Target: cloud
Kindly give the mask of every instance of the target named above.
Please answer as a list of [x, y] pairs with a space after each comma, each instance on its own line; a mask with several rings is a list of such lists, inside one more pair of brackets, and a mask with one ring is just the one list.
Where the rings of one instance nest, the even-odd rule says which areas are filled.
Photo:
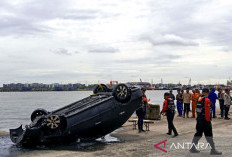
[[3, 17], [1, 21], [0, 22], [0, 35], [5, 36], [12, 35], [14, 31], [14, 35], [29, 35], [37, 33], [47, 33], [51, 30], [49, 28], [38, 24], [39, 25], [32, 23], [26, 19], [19, 18], [15, 17]]
[[[19, 3], [14, 4], [12, 1], [8, 1], [2, 0], [0, 3], [0, 35], [5, 36], [9, 36], [11, 35], [16, 36], [18, 35], [23, 36], [27, 35], [44, 33], [51, 34], [55, 32], [54, 25], [53, 26], [46, 24], [52, 21], [57, 20], [60, 22], [65, 22], [71, 20], [75, 22], [80, 22], [78, 21], [84, 22], [93, 20], [98, 19], [110, 18], [111, 17], [117, 16], [120, 14], [105, 10], [98, 7], [92, 8], [87, 6], [83, 7], [73, 7], [76, 1], [70, 0], [65, 2], [61, 0], [51, 0], [47, 2], [43, 1], [32, 1], [28, 2], [26, 1], [22, 1]], [[60, 5], [54, 5], [58, 3]]]
[[150, 54], [152, 56], [147, 56], [143, 57], [143, 56], [138, 58], [130, 59], [116, 59], [115, 62], [118, 63], [129, 64], [144, 65], [151, 64], [156, 65], [160, 65], [164, 64], [168, 65], [172, 63], [176, 60], [181, 58], [181, 56], [179, 55], [164, 53], [161, 53], [157, 54], [154, 55]]
[[[166, 43], [172, 45], [186, 45], [195, 46], [204, 44], [206, 46], [226, 46], [231, 48], [231, 36], [232, 28], [230, 27], [231, 23], [232, 15], [231, 13], [232, 3], [225, 0], [219, 1], [214, 0], [210, 1], [200, 1], [198, 0], [189, 2], [177, 0], [175, 3], [169, 2], [162, 2], [148, 1], [147, 7], [151, 10], [149, 18], [151, 22], [148, 22], [148, 26], [149, 30], [148, 34], [152, 34], [153, 38], [148, 39], [155, 45], [166, 45]], [[185, 40], [184, 44], [180, 39], [174, 39], [174, 42], [170, 42], [169, 39], [162, 39], [160, 43], [156, 36], [160, 34], [165, 35], [174, 35], [181, 38]], [[160, 7], [153, 7], [158, 6]]]
[[110, 47], [95, 47], [97, 48], [93, 48], [88, 51], [90, 53], [115, 53], [120, 52], [120, 50], [116, 48]]
[[57, 48], [59, 49], [51, 50], [51, 51], [56, 54], [61, 55], [68, 55], [69, 56], [73, 54], [69, 52], [68, 51], [68, 50], [64, 48]]
[[72, 53], [76, 54], [81, 53], [79, 51], [75, 51]]
[[92, 9], [77, 9], [75, 10], [71, 10], [65, 13], [64, 13], [63, 17], [61, 14], [60, 18], [66, 19], [81, 20], [88, 20], [95, 19], [99, 17], [103, 17], [101, 16], [104, 15], [104, 12], [100, 11], [102, 10]]
[[[180, 0], [154, 1], [149, 0], [137, 1], [126, 1], [120, 0], [114, 1], [102, 0], [99, 2], [88, 0], [79, 0], [78, 2], [74, 0], [51, 0], [47, 1], [39, 0], [23, 0], [19, 1], [11, 0], [0, 0], [0, 56], [1, 60], [0, 73], [4, 73], [1, 79], [1, 82], [10, 81], [14, 78], [21, 78], [21, 82], [25, 80], [32, 74], [34, 69], [51, 69], [42, 80], [54, 81], [54, 75], [58, 81], [65, 76], [67, 70], [70, 73], [68, 77], [75, 81], [78, 77], [74, 71], [80, 69], [87, 73], [98, 72], [92, 75], [81, 72], [81, 79], [90, 80], [94, 81], [103, 79], [131, 79], [141, 76], [145, 78], [162, 77], [179, 78], [192, 75], [196, 80], [205, 79], [216, 74], [224, 79], [229, 77], [231, 65], [232, 35], [232, 29], [231, 25], [232, 17], [231, 11], [232, 7], [232, 1], [224, 0], [219, 1], [215, 0], [210, 1], [206, 0], [184, 1]], [[29, 66], [32, 70], [27, 71], [27, 76], [23, 76], [23, 71], [27, 70]], [[218, 71], [213, 70], [213, 67], [218, 68]], [[76, 57], [63, 57], [72, 55]], [[32, 79], [36, 81], [37, 75]], [[12, 55], [17, 57], [12, 59]], [[50, 62], [52, 57], [54, 62]], [[132, 74], [136, 77], [131, 78]], [[200, 67], [201, 72], [198, 71]]]
[[150, 42], [152, 45], [157, 46], [163, 46], [161, 45], [168, 46], [198, 46], [199, 44], [195, 41], [189, 39], [185, 39], [179, 36], [173, 34], [157, 35], [154, 34], [153, 36], [145, 36], [141, 37], [142, 40], [146, 40]]

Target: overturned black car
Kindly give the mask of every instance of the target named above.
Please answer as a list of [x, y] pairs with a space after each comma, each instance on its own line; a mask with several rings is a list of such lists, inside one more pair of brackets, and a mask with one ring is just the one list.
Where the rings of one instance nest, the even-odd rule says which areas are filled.
[[114, 89], [110, 89], [103, 84], [99, 84], [94, 90], [92, 95], [83, 99], [73, 103], [64, 107], [51, 112], [49, 112], [43, 109], [38, 109], [34, 111], [31, 115], [31, 124], [28, 125], [27, 124], [23, 130], [22, 125], [16, 129], [10, 129], [10, 137], [12, 141], [17, 144], [24, 145], [35, 145], [49, 143], [53, 143], [57, 141], [73, 142], [79, 139], [89, 140], [96, 139], [110, 133], [115, 130], [122, 126], [130, 117], [134, 112], [137, 109], [141, 106], [142, 98], [142, 94], [139, 88], [133, 87], [129, 87], [124, 84], [118, 84]]

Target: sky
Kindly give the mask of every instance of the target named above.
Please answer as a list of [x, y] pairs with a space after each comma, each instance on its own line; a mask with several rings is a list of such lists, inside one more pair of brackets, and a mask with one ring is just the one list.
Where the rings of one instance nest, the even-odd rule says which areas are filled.
[[224, 0], [196, 0], [192, 1], [186, 0], [141, 0], [53, 0], [45, 1], [43, 0], [0, 0], [0, 86], [4, 83], [31, 83], [35, 82], [44, 83], [74, 83], [78, 82], [90, 84], [93, 83], [109, 83], [110, 80], [117, 80], [121, 82], [136, 81], [142, 80], [160, 84], [162, 77], [164, 83], [178, 83], [179, 81], [184, 84], [188, 83], [190, 77], [193, 84], [202, 83], [225, 83], [232, 75], [232, 66], [231, 62], [232, 56], [232, 1]]

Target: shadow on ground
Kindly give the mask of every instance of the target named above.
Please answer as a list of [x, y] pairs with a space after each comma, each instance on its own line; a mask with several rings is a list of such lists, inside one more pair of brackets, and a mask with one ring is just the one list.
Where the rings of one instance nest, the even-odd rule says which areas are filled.
[[40, 152], [48, 150], [71, 151], [91, 152], [102, 150], [106, 147], [104, 146], [114, 143], [118, 143], [123, 142], [117, 138], [107, 135], [106, 134], [105, 138], [101, 138], [93, 141], [77, 142], [67, 144], [59, 143], [54, 144], [50, 145], [45, 145], [26, 147], [27, 148], [19, 146], [18, 146], [12, 143], [9, 137], [10, 136], [4, 136], [0, 137], [0, 156], [3, 157], [15, 157], [26, 154], [31, 154]]

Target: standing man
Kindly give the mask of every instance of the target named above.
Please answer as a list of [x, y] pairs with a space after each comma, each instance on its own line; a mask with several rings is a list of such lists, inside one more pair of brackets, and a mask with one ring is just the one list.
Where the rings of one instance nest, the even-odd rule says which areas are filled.
[[199, 96], [198, 93], [197, 94], [195, 90], [192, 90], [193, 94], [191, 95], [192, 105], [192, 118], [195, 118], [195, 110], [197, 105], [197, 101]]
[[197, 87], [195, 90], [199, 97], [201, 95], [200, 92], [200, 91]]
[[229, 120], [231, 118], [228, 117], [228, 113], [230, 108], [231, 102], [230, 90], [229, 89], [225, 89], [224, 101], [225, 115], [225, 120]]
[[162, 116], [166, 111], [166, 113], [168, 124], [168, 133], [166, 134], [171, 135], [173, 130], [174, 133], [174, 136], [173, 137], [179, 136], [178, 135], [177, 131], [173, 123], [175, 112], [175, 105], [173, 99], [170, 98], [170, 94], [169, 93], [165, 93], [164, 95], [164, 99], [165, 99], [163, 104], [163, 108], [161, 112]]
[[176, 97], [177, 103], [178, 116], [182, 117], [182, 113], [183, 101], [183, 96], [180, 89], [179, 90], [178, 88]]
[[146, 90], [145, 88], [141, 88], [142, 96], [142, 106], [138, 109], [136, 110], [136, 114], [138, 117], [138, 125], [139, 133], [144, 132], [146, 131], [144, 130], [143, 129], [143, 121], [145, 117], [146, 113], [146, 109], [148, 105], [148, 103], [147, 98], [145, 94]]
[[224, 93], [223, 93], [221, 88], [219, 88], [218, 91], [218, 98], [220, 106], [220, 113], [222, 119], [224, 116]]
[[175, 97], [172, 90], [169, 91], [169, 96], [172, 100], [173, 98], [173, 102], [175, 99]]
[[189, 88], [186, 88], [186, 93], [183, 94], [184, 109], [183, 119], [184, 117], [185, 119], [185, 116], [186, 114], [188, 119], [189, 118], [190, 104], [191, 94], [189, 92]]
[[213, 88], [212, 87], [208, 97], [210, 100], [212, 104], [213, 116], [213, 118], [216, 118], [216, 99], [218, 99], [216, 93], [215, 94], [215, 89]]
[[196, 132], [193, 138], [192, 145], [191, 149], [190, 150], [191, 153], [199, 153], [200, 151], [196, 149], [196, 145], [198, 145], [198, 142], [204, 133], [205, 136], [207, 141], [210, 145], [211, 146], [211, 150], [210, 154], [213, 155], [221, 155], [222, 153], [223, 152], [218, 152], [215, 148], [213, 137], [211, 120], [210, 109], [212, 104], [211, 103], [208, 97], [209, 93], [209, 89], [206, 89], [206, 88], [202, 90], [202, 95], [203, 96], [199, 97], [197, 104], [197, 110], [196, 108], [197, 113], [197, 117]]

